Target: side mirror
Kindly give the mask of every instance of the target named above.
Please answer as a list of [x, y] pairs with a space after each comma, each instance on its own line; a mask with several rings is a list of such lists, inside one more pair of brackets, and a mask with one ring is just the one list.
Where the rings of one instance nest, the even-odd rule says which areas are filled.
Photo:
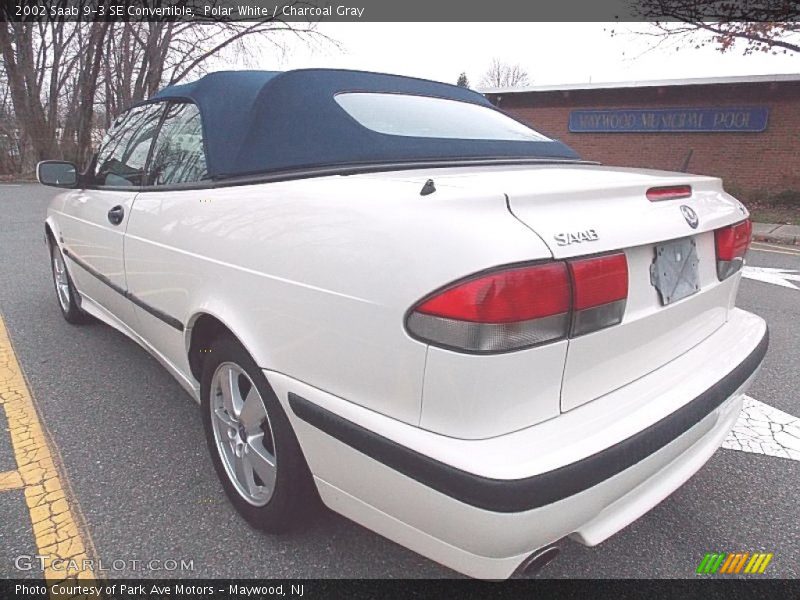
[[51, 160], [53, 161], [40, 161], [37, 166], [37, 179], [41, 184], [55, 187], [72, 189], [78, 187], [78, 168], [71, 162]]

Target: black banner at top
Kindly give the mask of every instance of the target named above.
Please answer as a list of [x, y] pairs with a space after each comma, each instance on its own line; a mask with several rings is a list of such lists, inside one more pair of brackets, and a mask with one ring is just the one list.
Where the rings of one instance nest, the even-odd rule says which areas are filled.
[[535, 22], [688, 21], [780, 22], [797, 21], [800, 17], [799, 2], [783, 0], [609, 0], [560, 0], [556, 2], [543, 2], [512, 0], [439, 0], [435, 2], [428, 0], [3, 0], [3, 9], [0, 20], [16, 21], [270, 21], [303, 22], [505, 22], [512, 21]]

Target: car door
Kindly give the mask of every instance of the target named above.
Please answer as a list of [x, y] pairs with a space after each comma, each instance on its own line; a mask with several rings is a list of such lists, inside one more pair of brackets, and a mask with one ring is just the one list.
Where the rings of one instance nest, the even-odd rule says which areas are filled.
[[87, 188], [75, 191], [67, 196], [60, 225], [60, 233], [65, 254], [71, 259], [70, 271], [79, 291], [129, 328], [135, 328], [135, 315], [132, 303], [125, 296], [127, 285], [123, 254], [125, 233], [130, 213], [142, 182], [146, 161], [163, 109], [163, 104], [149, 104], [132, 108], [117, 120], [102, 142], [92, 171], [88, 176], [89, 182]]
[[210, 196], [210, 190], [197, 189], [197, 184], [207, 178], [206, 161], [200, 114], [196, 106], [190, 103], [172, 102], [167, 109], [153, 146], [147, 174], [147, 184], [136, 199], [130, 218], [125, 241], [125, 262], [129, 294], [136, 302], [137, 325], [143, 338], [174, 368], [184, 375], [190, 374], [183, 330], [189, 317], [190, 301], [202, 282], [202, 259], [189, 250], [199, 240], [181, 238], [186, 223], [196, 218]]

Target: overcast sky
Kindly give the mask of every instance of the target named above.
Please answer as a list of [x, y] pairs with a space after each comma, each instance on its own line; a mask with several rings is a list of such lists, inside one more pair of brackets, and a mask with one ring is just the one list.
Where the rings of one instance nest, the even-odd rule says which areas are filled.
[[[284, 36], [286, 51], [283, 55], [266, 44], [250, 68], [282, 70], [307, 67], [330, 67], [360, 69], [409, 75], [453, 83], [462, 71], [466, 71], [472, 88], [478, 86], [493, 56], [509, 63], [520, 63], [527, 71], [532, 84], [553, 84], [591, 81], [597, 82], [800, 72], [800, 55], [769, 55], [743, 56], [741, 50], [722, 54], [710, 48], [696, 49], [667, 47], [650, 49], [654, 41], [631, 33], [623, 33], [612, 37], [609, 30], [647, 30], [647, 24], [559, 23], [322, 23], [318, 30], [337, 41], [340, 47], [318, 40], [310, 45]], [[226, 66], [237, 68], [248, 66], [244, 62], [233, 60]]]

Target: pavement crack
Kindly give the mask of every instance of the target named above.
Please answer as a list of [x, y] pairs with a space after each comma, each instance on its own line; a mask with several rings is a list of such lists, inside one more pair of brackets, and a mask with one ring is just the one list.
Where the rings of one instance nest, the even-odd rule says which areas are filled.
[[800, 419], [745, 395], [742, 412], [733, 429], [722, 444], [724, 448], [791, 459], [800, 461]]

